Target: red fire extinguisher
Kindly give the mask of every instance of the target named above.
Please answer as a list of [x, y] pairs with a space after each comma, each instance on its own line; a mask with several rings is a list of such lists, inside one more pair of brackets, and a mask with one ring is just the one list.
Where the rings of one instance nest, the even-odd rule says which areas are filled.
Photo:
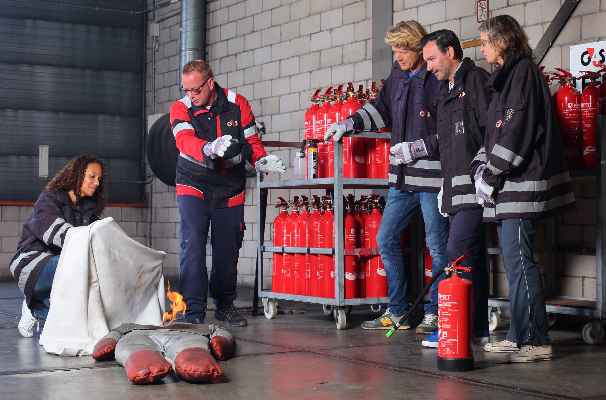
[[459, 271], [466, 271], [470, 273], [470, 269], [460, 265], [461, 260], [469, 256], [465, 255], [460, 257], [445, 271], [451, 274], [451, 278], [442, 280], [438, 286], [438, 306], [440, 330], [439, 334], [438, 369], [442, 371], [462, 372], [474, 370], [474, 360], [471, 345], [473, 338], [472, 334], [473, 314], [473, 287], [472, 282], [459, 276]]
[[387, 281], [385, 269], [378, 251], [378, 245], [376, 239], [382, 218], [377, 195], [371, 194], [372, 201], [368, 204], [371, 211], [365, 220], [365, 247], [371, 249], [375, 254], [368, 257], [366, 263], [366, 296], [371, 298], [378, 297], [387, 297]]
[[[342, 91], [343, 85], [339, 85], [338, 89], [333, 93], [334, 101], [328, 112], [327, 119], [327, 129], [333, 123], [340, 122], [343, 118], [342, 112], [343, 100], [345, 96]], [[334, 177], [334, 142], [332, 137], [322, 150], [325, 151], [326, 157], [322, 173], [322, 177]]]
[[[602, 77], [602, 82], [599, 86], [599, 115], [606, 115], [606, 72]], [[606, 67], [598, 71], [597, 73], [601, 73], [606, 71]]]
[[316, 122], [317, 117], [316, 113], [320, 106], [318, 104], [321, 100], [319, 94], [322, 89], [317, 89], [314, 93], [310, 99], [312, 103], [311, 107], [307, 110], [304, 117], [305, 131], [305, 140], [310, 140], [315, 138], [316, 125], [317, 121]]
[[316, 125], [315, 134], [313, 139], [323, 140], [327, 129], [327, 115], [331, 105], [332, 93], [332, 87], [327, 88], [327, 89], [322, 97], [322, 106], [317, 110], [316, 115]]
[[[299, 204], [302, 209], [295, 221], [294, 228], [294, 247], [304, 248], [308, 247], [309, 229], [308, 219], [310, 215], [309, 204], [307, 196], [301, 195], [302, 200]], [[294, 254], [294, 274], [295, 294], [300, 295], [305, 295], [306, 280], [306, 276], [309, 272], [309, 255], [297, 253], [298, 254]]]
[[[313, 211], [308, 219], [309, 234], [308, 247], [322, 247], [321, 245], [323, 241], [321, 225], [322, 221], [321, 210], [320, 197], [314, 194], [312, 205]], [[320, 295], [320, 279], [318, 267], [319, 265], [319, 256], [313, 253], [308, 255], [309, 261], [309, 266], [308, 273], [306, 273], [306, 295], [316, 297]]]
[[[285, 221], [284, 226], [284, 247], [294, 247], [295, 233], [295, 224], [299, 214], [299, 199], [296, 195], [290, 205], [293, 209]], [[284, 293], [293, 294], [295, 293], [295, 282], [294, 259], [295, 255], [290, 253], [284, 253], [283, 258], [283, 281]]]
[[[365, 172], [366, 178], [383, 179], [388, 179], [390, 146], [390, 139], [372, 139], [368, 138], [365, 142]], [[371, 88], [369, 94], [369, 100], [375, 99], [380, 89], [376, 88], [376, 83], [372, 82]], [[380, 133], [385, 132], [391, 132], [391, 127], [388, 126], [376, 131]], [[384, 83], [384, 79], [381, 81]]]
[[[348, 196], [348, 201], [351, 206], [350, 210], [352, 215], [356, 221], [356, 241], [355, 248], [365, 248], [365, 219], [358, 213], [359, 203], [355, 199], [354, 195], [350, 194]], [[366, 297], [366, 267], [363, 259], [357, 257], [357, 275], [356, 279], [357, 285], [357, 297], [362, 298]]]
[[557, 93], [557, 110], [558, 121], [566, 158], [569, 169], [580, 169], [582, 165], [582, 136], [581, 113], [581, 102], [580, 95], [574, 87], [572, 83], [574, 78], [569, 72], [560, 68], [555, 68], [563, 74], [558, 76], [561, 80], [562, 85]]
[[[364, 148], [364, 138], [347, 137], [343, 137], [343, 177], [348, 178], [365, 178]], [[341, 114], [345, 117], [353, 114], [362, 107], [359, 104], [356, 99], [356, 95], [352, 83], [349, 83], [347, 92], [348, 100], [343, 104]]]
[[[319, 256], [320, 265], [319, 268], [322, 272], [320, 287], [320, 297], [327, 298], [335, 298], [335, 260], [334, 255], [327, 255], [323, 254]], [[326, 195], [323, 196], [325, 211], [322, 215], [321, 227], [322, 235], [321, 247], [323, 248], [334, 249], [334, 215], [332, 202], [330, 196]]]
[[[358, 296], [357, 274], [359, 269], [357, 256], [353, 255], [344, 255], [344, 274], [345, 282], [344, 289], [345, 299], [357, 298]], [[352, 212], [353, 205], [344, 198], [344, 203], [347, 203], [344, 225], [344, 237], [345, 241], [344, 245], [345, 249], [353, 249], [357, 248], [359, 224]]]
[[588, 78], [590, 81], [588, 85], [581, 95], [582, 132], [583, 138], [583, 165], [585, 169], [595, 169], [596, 165], [596, 118], [599, 112], [599, 90], [596, 81], [600, 76], [597, 72], [581, 71], [587, 73], [579, 78]]
[[[281, 197], [277, 197], [280, 201], [276, 206], [276, 208], [280, 208], [280, 212], [273, 222], [273, 245], [279, 247], [284, 246], [284, 225], [288, 214], [287, 209], [289, 204]], [[275, 252], [272, 258], [272, 291], [278, 293], [283, 293], [283, 253]]]

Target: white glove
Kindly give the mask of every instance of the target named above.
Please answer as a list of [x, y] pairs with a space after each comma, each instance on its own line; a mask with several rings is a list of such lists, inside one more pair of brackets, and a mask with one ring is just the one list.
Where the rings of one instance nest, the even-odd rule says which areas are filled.
[[282, 161], [278, 156], [273, 155], [269, 155], [258, 159], [255, 163], [255, 168], [257, 172], [274, 172], [285, 173], [285, 167]]
[[226, 135], [218, 138], [211, 142], [207, 142], [203, 147], [203, 151], [206, 155], [212, 159], [223, 156], [228, 147], [229, 147], [233, 144], [237, 143], [237, 140], [232, 140], [232, 135]]
[[478, 204], [482, 205], [486, 202], [487, 203], [496, 204], [492, 198], [494, 188], [486, 183], [483, 178], [483, 173], [486, 168], [486, 164], [481, 164], [477, 169], [474, 175], [476, 193], [478, 197]]
[[442, 212], [442, 208], [443, 190], [443, 183], [444, 179], [442, 179], [442, 184], [439, 192], [437, 196], [437, 200], [438, 210], [440, 214], [444, 217], [448, 217], [448, 214]]
[[329, 128], [326, 132], [324, 136], [324, 141], [329, 142], [332, 135], [335, 141], [339, 141], [344, 133], [350, 133], [354, 131], [354, 124], [353, 120], [349, 119], [342, 120], [344, 121], [331, 124]]
[[423, 157], [428, 155], [425, 144], [422, 138], [413, 142], [402, 142], [395, 145], [390, 148], [390, 152], [396, 157], [396, 164], [406, 164], [418, 158]]

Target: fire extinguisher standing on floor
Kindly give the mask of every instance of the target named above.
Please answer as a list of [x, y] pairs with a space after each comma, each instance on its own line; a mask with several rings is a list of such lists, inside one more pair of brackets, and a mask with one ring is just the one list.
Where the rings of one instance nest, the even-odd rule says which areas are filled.
[[599, 90], [595, 79], [600, 78], [598, 73], [586, 71], [580, 71], [587, 73], [579, 78], [588, 78], [590, 81], [581, 95], [582, 137], [583, 135], [583, 165], [585, 169], [595, 169], [596, 165], [596, 120], [599, 110], [598, 104], [599, 102]]
[[438, 288], [439, 336], [438, 369], [442, 371], [462, 372], [474, 370], [474, 359], [471, 344], [473, 337], [472, 329], [473, 321], [473, 287], [472, 282], [459, 276], [460, 271], [470, 272], [469, 268], [463, 267], [459, 264], [467, 255], [460, 257], [450, 266], [446, 270], [446, 274], [451, 273], [451, 278], [440, 281]]
[[563, 74], [556, 77], [559, 78], [562, 85], [557, 93], [556, 109], [560, 131], [566, 159], [569, 169], [580, 169], [582, 165], [582, 145], [581, 102], [580, 95], [573, 85], [574, 77], [567, 71], [560, 68], [555, 68]]
[[[280, 208], [280, 212], [273, 222], [273, 245], [279, 247], [284, 246], [284, 225], [288, 214], [287, 209], [289, 204], [281, 197], [277, 197], [280, 201], [276, 207], [276, 208]], [[275, 252], [272, 258], [272, 291], [278, 293], [283, 293], [283, 253]]]

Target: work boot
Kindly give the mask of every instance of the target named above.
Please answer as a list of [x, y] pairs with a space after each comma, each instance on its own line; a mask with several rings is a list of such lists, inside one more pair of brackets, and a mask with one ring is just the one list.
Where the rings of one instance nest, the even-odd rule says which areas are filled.
[[484, 347], [485, 352], [513, 352], [518, 350], [517, 344], [506, 339], [501, 341], [488, 343]]
[[[401, 316], [397, 316], [391, 313], [389, 309], [382, 315], [374, 320], [362, 322], [361, 327], [364, 329], [373, 330], [390, 329], [395, 327], [396, 323], [400, 320]], [[402, 324], [399, 329], [411, 329], [408, 317]]]
[[22, 315], [20, 320], [18, 324], [18, 329], [21, 335], [26, 338], [29, 338], [33, 336], [33, 331], [34, 325], [38, 324], [37, 331], [39, 330], [39, 324], [32, 314], [26, 303], [25, 299], [22, 304]]
[[214, 316], [219, 321], [225, 322], [229, 325], [234, 326], [247, 326], [247, 320], [239, 314], [238, 310], [232, 302], [230, 302], [217, 307]]
[[416, 333], [424, 334], [428, 333], [432, 333], [438, 329], [438, 315], [432, 314], [427, 312], [424, 316], [423, 321], [418, 325], [416, 329]]
[[197, 319], [194, 319], [190, 321], [188, 321], [188, 323], [193, 324], [204, 324], [204, 319], [199, 318], [195, 318]]
[[550, 344], [546, 347], [540, 346], [525, 345], [516, 352], [508, 354], [504, 357], [507, 362], [527, 362], [547, 360], [551, 360], [553, 356], [552, 346]]

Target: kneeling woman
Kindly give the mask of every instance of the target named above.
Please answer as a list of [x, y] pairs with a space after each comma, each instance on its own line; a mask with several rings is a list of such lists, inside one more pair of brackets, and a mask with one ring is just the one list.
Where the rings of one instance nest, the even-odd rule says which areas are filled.
[[18, 327], [22, 337], [33, 337], [33, 328], [37, 320], [46, 320], [50, 304], [49, 300], [53, 280], [67, 231], [72, 227], [85, 226], [99, 219], [99, 215], [103, 212], [106, 202], [106, 171], [103, 161], [95, 156], [82, 155], [73, 159], [53, 178], [40, 195], [29, 218], [24, 223], [17, 251], [10, 264], [10, 270], [25, 296], [22, 308], [22, 315]]

